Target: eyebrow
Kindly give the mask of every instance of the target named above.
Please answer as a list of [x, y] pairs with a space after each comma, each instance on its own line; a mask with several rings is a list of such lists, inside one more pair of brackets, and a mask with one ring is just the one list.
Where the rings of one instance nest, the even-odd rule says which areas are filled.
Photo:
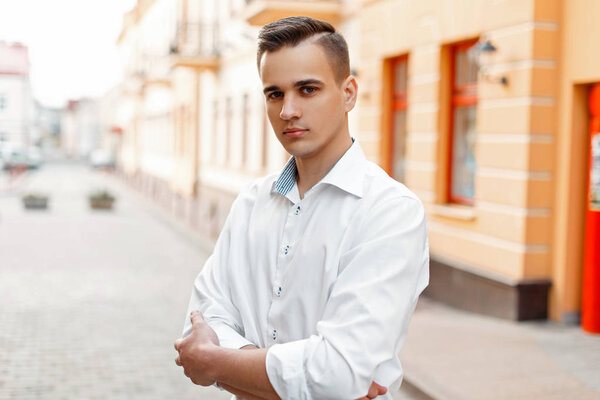
[[[294, 83], [293, 87], [299, 87], [309, 85], [318, 85], [323, 86], [324, 84], [325, 83], [317, 79], [304, 79], [306, 80], [301, 80]], [[272, 85], [265, 88], [264, 87], [263, 93], [271, 92], [272, 91], [280, 90], [279, 86], [273, 85]]]

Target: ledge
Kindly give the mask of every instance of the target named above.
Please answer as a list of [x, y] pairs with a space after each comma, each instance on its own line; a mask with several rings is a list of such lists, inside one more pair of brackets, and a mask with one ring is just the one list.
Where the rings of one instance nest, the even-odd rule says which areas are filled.
[[429, 210], [433, 215], [465, 221], [475, 220], [477, 216], [476, 211], [473, 207], [460, 205], [456, 204], [434, 204], [429, 206]]
[[185, 67], [199, 69], [211, 69], [216, 70], [219, 66], [219, 59], [217, 56], [205, 55], [185, 56], [183, 55], [172, 55], [171, 58], [171, 67]]
[[297, 15], [303, 15], [318, 19], [327, 21], [335, 24], [340, 19], [342, 10], [342, 3], [338, 0], [314, 0], [310, 1], [304, 0], [290, 0], [286, 1], [280, 0], [249, 0], [247, 3], [244, 13], [244, 18], [250, 25], [261, 26], [281, 18]]

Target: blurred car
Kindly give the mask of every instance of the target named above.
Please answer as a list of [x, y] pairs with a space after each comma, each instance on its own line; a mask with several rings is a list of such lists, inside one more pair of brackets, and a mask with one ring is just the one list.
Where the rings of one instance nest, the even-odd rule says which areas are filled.
[[8, 170], [9, 169], [22, 167], [23, 168], [28, 168], [27, 155], [25, 151], [21, 148], [14, 147], [12, 148], [4, 149], [3, 156], [4, 165], [3, 168]]
[[115, 159], [114, 155], [110, 152], [106, 150], [102, 149], [96, 149], [91, 152], [89, 158], [90, 165], [94, 168], [115, 168]]
[[43, 161], [42, 153], [40, 149], [36, 147], [30, 147], [26, 152], [26, 159], [27, 167], [31, 169], [36, 169], [40, 167], [42, 165]]
[[7, 146], [2, 149], [0, 156], [2, 168], [6, 170], [14, 168], [20, 168], [35, 169], [40, 167], [43, 161], [41, 152], [38, 148], [34, 147], [27, 149], [20, 147], [13, 146], [9, 147]]

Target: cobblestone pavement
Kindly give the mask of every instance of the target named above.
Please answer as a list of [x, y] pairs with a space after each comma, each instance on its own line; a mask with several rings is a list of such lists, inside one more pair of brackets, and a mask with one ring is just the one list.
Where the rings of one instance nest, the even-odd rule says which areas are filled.
[[[0, 399], [79, 399], [229, 399], [228, 395], [212, 388], [202, 388], [191, 384], [174, 363], [173, 342], [180, 333], [193, 279], [206, 256], [204, 252], [151, 215], [150, 211], [113, 180], [82, 167], [47, 165], [27, 179], [20, 191], [36, 190], [49, 193], [51, 197], [49, 211], [24, 211], [16, 194], [0, 197]], [[93, 212], [88, 209], [86, 195], [91, 189], [110, 187], [119, 195], [114, 212]]]
[[[0, 400], [17, 399], [87, 400], [152, 399], [229, 399], [229, 394], [214, 389], [194, 386], [174, 363], [173, 341], [179, 336], [193, 280], [207, 255], [198, 244], [163, 218], [157, 218], [157, 210], [113, 178], [77, 165], [49, 164], [26, 178], [18, 188], [0, 196]], [[86, 198], [88, 191], [106, 187], [117, 194], [116, 209], [111, 212], [89, 211]], [[20, 194], [30, 191], [46, 192], [51, 196], [48, 211], [24, 211], [20, 202]], [[415, 388], [408, 387], [395, 398], [406, 400], [426, 399]]]

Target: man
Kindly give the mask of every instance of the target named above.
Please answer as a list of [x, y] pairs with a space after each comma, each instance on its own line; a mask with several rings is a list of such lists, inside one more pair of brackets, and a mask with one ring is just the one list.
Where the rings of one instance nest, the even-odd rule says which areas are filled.
[[269, 120], [281, 144], [292, 155], [282, 172], [255, 181], [236, 198], [213, 253], [195, 281], [183, 337], [174, 343], [178, 354], [176, 362], [194, 383], [202, 385], [216, 384], [243, 399], [353, 399], [392, 398], [388, 390], [398, 390], [402, 377], [402, 369], [397, 355], [404, 342], [410, 319], [419, 295], [428, 283], [428, 246], [424, 208], [415, 195], [366, 159], [358, 143], [349, 134], [347, 113], [353, 109], [357, 98], [357, 82], [350, 74], [347, 45], [330, 24], [305, 17], [291, 17], [266, 25], [260, 32], [257, 59]]

